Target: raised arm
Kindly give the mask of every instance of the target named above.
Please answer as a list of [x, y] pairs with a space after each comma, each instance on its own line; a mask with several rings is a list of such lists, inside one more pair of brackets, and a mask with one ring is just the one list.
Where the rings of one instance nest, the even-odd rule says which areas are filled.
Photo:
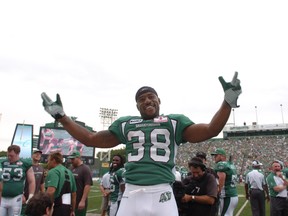
[[43, 100], [43, 104], [44, 108], [55, 120], [59, 121], [68, 132], [70, 134], [76, 139], [82, 143], [87, 146], [90, 146], [102, 148], [109, 148], [117, 146], [120, 142], [114, 134], [107, 130], [105, 130], [97, 132], [92, 132], [87, 129], [76, 123], [67, 116], [66, 115], [63, 109], [61, 100], [59, 94], [57, 94], [57, 98], [55, 102], [54, 102], [50, 99], [46, 93], [42, 93], [41, 96]]
[[202, 123], [198, 124], [194, 124], [186, 128], [183, 135], [186, 141], [193, 143], [198, 142], [204, 141], [211, 138], [217, 136], [221, 132], [228, 120], [231, 112], [231, 108], [238, 108], [237, 101], [238, 97], [242, 92], [240, 84], [240, 80], [237, 78], [238, 74], [236, 71], [231, 82], [226, 82], [223, 77], [219, 77], [219, 80], [223, 88], [225, 94], [223, 103], [220, 108], [213, 117], [210, 123], [206, 124]]

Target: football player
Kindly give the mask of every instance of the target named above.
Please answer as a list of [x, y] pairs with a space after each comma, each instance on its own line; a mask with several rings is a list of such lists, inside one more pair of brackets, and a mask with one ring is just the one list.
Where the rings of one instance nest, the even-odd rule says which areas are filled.
[[55, 102], [50, 99], [46, 93], [42, 93], [43, 105], [46, 111], [54, 118], [61, 123], [66, 130], [75, 138], [85, 145], [101, 148], [111, 148], [121, 144], [126, 144], [126, 159], [124, 179], [126, 183], [124, 192], [117, 215], [118, 216], [151, 215], [151, 212], [154, 216], [159, 215], [173, 216], [178, 215], [177, 207], [171, 186], [175, 179], [174, 170], [176, 153], [179, 145], [186, 142], [195, 143], [206, 140], [218, 135], [225, 125], [230, 115], [232, 108], [238, 107], [237, 102], [238, 96], [242, 93], [237, 71], [231, 82], [227, 82], [220, 76], [219, 80], [225, 92], [224, 101], [210, 122], [206, 124], [196, 124], [187, 117], [180, 114], [160, 115], [160, 107], [161, 101], [155, 89], [147, 86], [141, 87], [137, 92], [135, 98], [137, 108], [141, 116], [128, 116], [122, 117], [113, 122], [109, 129], [96, 132], [91, 132], [76, 123], [65, 114], [59, 93]]

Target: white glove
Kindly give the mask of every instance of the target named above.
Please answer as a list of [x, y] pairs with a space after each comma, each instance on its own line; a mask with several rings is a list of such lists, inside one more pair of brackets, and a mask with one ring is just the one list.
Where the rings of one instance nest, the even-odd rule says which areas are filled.
[[231, 82], [227, 83], [221, 75], [219, 78], [218, 78], [222, 86], [225, 93], [224, 100], [229, 104], [231, 108], [235, 108], [240, 107], [237, 105], [237, 101], [238, 97], [242, 92], [240, 84], [240, 80], [238, 78], [237, 80], [238, 72], [235, 72], [234, 76]]
[[29, 200], [32, 198], [34, 194], [29, 194], [27, 201], [26, 199], [26, 204], [28, 204]]
[[42, 105], [43, 103], [44, 108], [51, 116], [57, 120], [65, 116], [65, 114], [62, 105], [61, 99], [59, 94], [56, 95], [56, 100], [57, 101], [53, 102], [48, 95], [44, 92], [41, 95], [43, 101]]

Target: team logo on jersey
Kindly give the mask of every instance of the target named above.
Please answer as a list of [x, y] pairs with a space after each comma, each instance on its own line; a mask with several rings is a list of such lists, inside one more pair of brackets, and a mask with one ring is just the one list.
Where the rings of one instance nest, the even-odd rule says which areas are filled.
[[156, 118], [154, 118], [154, 122], [160, 123], [161, 122], [167, 122], [168, 121], [168, 117], [166, 116], [160, 116]]
[[144, 120], [142, 119], [131, 119], [129, 122], [129, 124], [135, 124], [140, 123]]
[[169, 201], [171, 198], [172, 193], [169, 191], [162, 193], [160, 196], [159, 202], [163, 202], [162, 203]]

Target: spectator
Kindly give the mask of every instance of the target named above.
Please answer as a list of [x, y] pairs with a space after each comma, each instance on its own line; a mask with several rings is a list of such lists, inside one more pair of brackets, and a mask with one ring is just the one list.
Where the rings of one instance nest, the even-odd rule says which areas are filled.
[[52, 214], [52, 207], [53, 203], [50, 197], [47, 193], [40, 192], [34, 195], [29, 201], [26, 208], [25, 214], [28, 216], [51, 216]]
[[22, 197], [24, 190], [24, 184], [26, 177], [28, 182], [29, 188], [29, 193], [28, 197], [27, 202], [33, 197], [35, 189], [35, 181], [34, 174], [31, 161], [29, 160], [20, 159], [19, 155], [21, 148], [17, 145], [10, 145], [7, 150], [7, 159], [1, 162], [3, 171], [2, 176], [2, 180], [0, 183], [0, 202], [1, 200], [0, 209], [0, 215], [3, 216], [20, 215], [22, 207]]
[[230, 161], [226, 161], [226, 154], [225, 150], [221, 148], [217, 148], [215, 152], [211, 153], [211, 155], [215, 157], [214, 158], [216, 164], [215, 169], [219, 178], [219, 184], [218, 193], [220, 193], [220, 214], [222, 215], [229, 216], [233, 216], [233, 213], [238, 203], [238, 195], [236, 186], [237, 182], [237, 174], [235, 165]]
[[53, 216], [75, 216], [76, 200], [76, 185], [74, 177], [71, 171], [62, 165], [63, 161], [63, 155], [59, 152], [53, 152], [48, 157], [48, 161], [47, 165], [49, 170], [45, 182], [46, 191], [54, 203]]
[[206, 167], [200, 158], [194, 156], [189, 162], [189, 167], [191, 174], [190, 176], [186, 178], [183, 182], [185, 186], [185, 194], [182, 199], [182, 202], [187, 203], [186, 207], [183, 212], [185, 216], [201, 216], [206, 215], [204, 216], [209, 216], [216, 215], [212, 207], [215, 202], [217, 198], [217, 185], [216, 180], [214, 175], [206, 172]]
[[270, 197], [270, 216], [282, 216], [287, 215], [288, 208], [287, 207], [287, 189], [288, 183], [283, 176], [281, 171], [282, 169], [282, 164], [278, 161], [274, 161], [273, 160], [271, 169], [272, 169], [271, 173], [267, 176], [267, 181]]
[[91, 185], [93, 185], [92, 176], [90, 169], [87, 165], [85, 165], [81, 159], [81, 155], [79, 151], [75, 151], [67, 158], [71, 160], [72, 164], [72, 168], [71, 170], [75, 178], [77, 191], [76, 192], [76, 203], [75, 216], [86, 216], [87, 209], [88, 205], [88, 195], [90, 191]]

